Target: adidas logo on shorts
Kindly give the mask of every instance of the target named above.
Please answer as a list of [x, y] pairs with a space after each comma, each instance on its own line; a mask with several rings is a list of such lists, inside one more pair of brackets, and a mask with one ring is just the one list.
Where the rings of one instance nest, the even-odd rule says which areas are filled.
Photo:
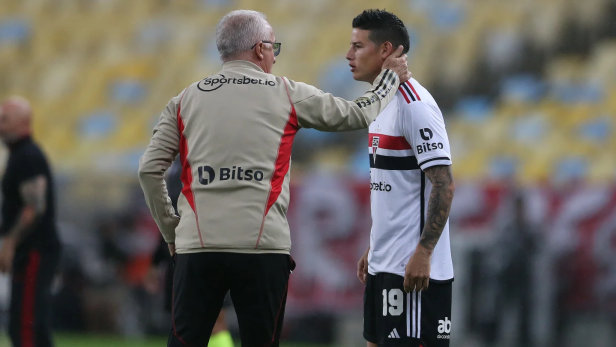
[[396, 328], [394, 328], [392, 332], [389, 334], [388, 338], [400, 338], [400, 335], [398, 333]]

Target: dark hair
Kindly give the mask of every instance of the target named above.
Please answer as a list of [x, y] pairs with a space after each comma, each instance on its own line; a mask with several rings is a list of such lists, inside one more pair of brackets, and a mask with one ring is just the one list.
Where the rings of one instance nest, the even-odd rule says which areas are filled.
[[404, 48], [402, 53], [407, 53], [410, 46], [410, 41], [408, 32], [403, 22], [393, 13], [377, 9], [363, 10], [363, 12], [353, 19], [352, 27], [358, 29], [366, 30], [370, 31], [368, 38], [378, 46], [387, 41], [392, 44], [395, 50], [401, 44]]

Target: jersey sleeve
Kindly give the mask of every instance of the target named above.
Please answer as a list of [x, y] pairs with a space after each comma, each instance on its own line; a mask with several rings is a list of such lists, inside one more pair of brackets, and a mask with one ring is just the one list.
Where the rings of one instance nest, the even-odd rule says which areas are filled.
[[29, 155], [25, 155], [22, 159], [19, 164], [18, 175], [20, 184], [45, 174], [45, 165], [44, 158], [37, 153], [30, 153]]
[[171, 99], [167, 106], [163, 111], [159, 121], [155, 128], [150, 142], [144, 154], [140, 159], [138, 172], [140, 184], [143, 190], [147, 204], [160, 231], [167, 243], [175, 243], [175, 229], [179, 223], [179, 219], [176, 215], [172, 202], [168, 194], [167, 186], [164, 177], [166, 171], [171, 165], [179, 150], [180, 132], [178, 122], [180, 104], [183, 93]]
[[352, 101], [346, 100], [321, 91], [314, 87], [306, 84], [289, 81], [289, 97], [294, 105], [300, 127], [311, 128], [322, 131], [334, 132], [355, 130], [368, 128], [378, 115], [395, 96], [399, 82], [399, 77], [394, 71], [387, 69], [381, 72], [374, 82], [370, 90], [360, 97]]
[[401, 116], [401, 124], [404, 135], [413, 148], [419, 167], [423, 170], [436, 165], [452, 165], [450, 150], [450, 146], [443, 118], [438, 110], [434, 110], [430, 105], [422, 101], [416, 101], [404, 107]]

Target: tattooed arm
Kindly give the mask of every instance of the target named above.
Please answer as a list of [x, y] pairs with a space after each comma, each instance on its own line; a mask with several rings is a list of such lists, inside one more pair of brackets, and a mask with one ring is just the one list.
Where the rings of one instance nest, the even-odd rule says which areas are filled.
[[432, 253], [441, 235], [448, 220], [455, 189], [451, 166], [439, 165], [427, 168], [424, 172], [433, 185], [429, 198], [426, 222], [418, 245], [406, 268], [404, 287], [407, 292], [411, 292], [415, 289], [420, 290], [424, 290], [428, 288], [430, 275], [430, 262]]
[[22, 241], [35, 224], [36, 218], [43, 214], [46, 209], [46, 197], [47, 181], [45, 177], [41, 175], [24, 182], [20, 187], [20, 192], [24, 205], [19, 219], [15, 226], [9, 231], [9, 237], [14, 238], [18, 245]]
[[20, 191], [24, 206], [21, 211], [19, 218], [14, 226], [10, 230], [3, 242], [0, 251], [0, 272], [6, 272], [10, 269], [16, 247], [24, 240], [27, 235], [33, 228], [36, 224], [37, 218], [46, 212], [46, 199], [47, 181], [45, 177], [41, 175], [22, 183], [20, 187]]
[[432, 251], [435, 247], [448, 220], [455, 189], [452, 173], [451, 166], [434, 166], [425, 170], [425, 174], [431, 182], [433, 186], [430, 195], [426, 221], [419, 244], [428, 250]]

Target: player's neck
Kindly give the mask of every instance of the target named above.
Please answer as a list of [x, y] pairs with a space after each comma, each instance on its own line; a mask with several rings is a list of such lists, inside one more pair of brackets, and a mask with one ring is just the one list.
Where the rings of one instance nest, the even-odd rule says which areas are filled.
[[380, 74], [382, 70], [378, 70], [380, 71], [374, 72], [376, 73], [372, 75], [365, 80], [365, 82], [372, 84], [374, 84], [374, 82]]

